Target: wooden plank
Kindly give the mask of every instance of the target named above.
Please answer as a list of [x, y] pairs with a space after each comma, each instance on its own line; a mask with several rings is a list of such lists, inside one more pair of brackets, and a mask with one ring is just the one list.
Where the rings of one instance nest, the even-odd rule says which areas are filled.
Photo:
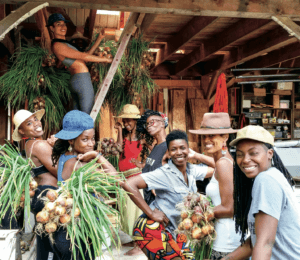
[[41, 34], [41, 41], [45, 48], [50, 52], [52, 52], [51, 49], [51, 40], [49, 32], [47, 27], [45, 26], [47, 25], [43, 10], [40, 10], [34, 14], [35, 19], [38, 27]]
[[21, 22], [25, 20], [32, 15], [50, 4], [46, 3], [42, 3], [38, 2], [36, 3], [32, 2], [28, 2], [23, 5], [15, 11], [7, 16], [3, 19], [0, 22], [0, 41], [2, 41], [7, 33], [12, 29], [18, 26]]
[[164, 112], [164, 96], [163, 91], [159, 91], [158, 93], [157, 106], [157, 111]]
[[295, 37], [299, 40], [300, 40], [300, 27], [288, 17], [274, 16], [272, 16], [272, 19], [288, 32], [290, 36], [294, 36]]
[[101, 107], [101, 112], [100, 110], [101, 116], [101, 120], [99, 123], [99, 134], [100, 140], [104, 138], [111, 137], [111, 126], [110, 115], [110, 111], [107, 105], [104, 109], [104, 107]]
[[229, 28], [218, 34], [217, 38], [214, 38], [204, 41], [200, 48], [197, 48], [189, 54], [187, 55], [176, 64], [175, 74], [179, 74], [183, 71], [206, 59], [209, 59], [212, 55], [226, 47], [226, 46], [234, 44], [237, 41], [249, 36], [250, 35], [254, 35], [259, 30], [261, 30], [272, 23], [268, 20], [254, 19], [245, 19], [240, 21], [239, 21], [231, 26]]
[[[279, 14], [283, 16], [288, 16], [295, 20], [299, 19], [300, 9], [300, 3], [296, 0], [287, 0], [283, 1], [273, 0], [256, 2], [258, 1], [246, 1], [236, 0], [226, 1], [204, 0], [200, 1], [190, 0], [183, 1], [181, 0], [163, 1], [165, 2], [149, 0], [124, 0], [120, 1], [102, 0], [95, 1], [93, 0], [63, 0], [52, 0], [48, 2], [51, 6], [93, 9], [111, 10], [131, 12], [167, 14], [201, 16], [212, 16], [233, 17], [244, 18], [265, 19], [269, 19], [273, 16]], [[6, 0], [13, 2], [23, 2], [23, 0]], [[32, 0], [36, 2], [40, 0]]]
[[187, 44], [200, 34], [206, 28], [211, 25], [219, 19], [216, 17], [194, 17], [191, 21], [184, 26], [179, 32], [168, 40], [167, 44], [164, 45], [164, 55], [160, 57], [162, 59], [158, 60], [155, 66], [157, 66], [169, 58], [174, 53], [181, 48], [186, 44]]
[[152, 110], [157, 111], [157, 102], [158, 96], [156, 92], [153, 96], [152, 101]]
[[209, 100], [211, 95], [212, 95], [213, 92], [216, 88], [217, 81], [219, 76], [221, 72], [222, 71], [216, 71], [213, 76], [210, 82], [208, 90], [206, 94], [206, 98]]
[[133, 13], [132, 13], [129, 18], [123, 31], [121, 36], [122, 40], [120, 39], [120, 43], [119, 47], [107, 74], [101, 84], [99, 84], [98, 90], [95, 99], [95, 103], [90, 114], [94, 121], [95, 120], [99, 112], [110, 85], [118, 66], [120, 62], [129, 40], [135, 24], [138, 18], [139, 14]]
[[186, 123], [186, 111], [185, 107], [186, 103], [186, 90], [174, 90], [174, 98], [172, 101], [173, 110], [172, 108], [173, 120], [173, 129], [179, 129], [185, 131], [186, 131], [187, 128]]
[[92, 40], [94, 27], [95, 25], [96, 18], [97, 14], [96, 15], [97, 11], [98, 10], [91, 9], [89, 13], [89, 36], [88, 36], [90, 40]]
[[77, 15], [76, 13], [77, 19], [77, 26], [84, 26], [85, 21], [84, 18], [84, 9], [77, 9], [76, 11]]
[[168, 80], [156, 79], [155, 82], [159, 87], [160, 89], [167, 88], [171, 89], [180, 88], [198, 89], [200, 85], [200, 80]]

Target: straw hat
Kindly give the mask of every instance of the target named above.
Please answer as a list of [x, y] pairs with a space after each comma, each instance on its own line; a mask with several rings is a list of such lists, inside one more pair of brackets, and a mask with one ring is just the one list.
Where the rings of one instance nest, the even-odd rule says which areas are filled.
[[201, 123], [200, 129], [194, 130], [189, 130], [190, 133], [203, 135], [214, 134], [226, 134], [235, 133], [239, 130], [232, 129], [231, 127], [230, 118], [228, 113], [205, 113], [203, 117], [203, 119]]
[[122, 110], [121, 115], [115, 117], [118, 118], [127, 118], [138, 119], [142, 116], [140, 116], [140, 112], [137, 106], [132, 104], [128, 104], [124, 105], [124, 106]]
[[82, 39], [88, 42], [90, 41], [87, 37], [83, 36], [83, 34], [81, 32], [77, 31], [70, 37], [70, 41], [71, 41], [75, 39]]
[[34, 113], [29, 112], [31, 111], [21, 109], [23, 110], [21, 110], [17, 111], [13, 119], [13, 122], [15, 126], [15, 129], [13, 133], [12, 138], [15, 141], [19, 141], [22, 139], [22, 135], [18, 132], [18, 130], [21, 124], [27, 119], [33, 115], [35, 115], [39, 121], [41, 119], [46, 111], [43, 109], [39, 110]]
[[244, 139], [249, 139], [261, 142], [271, 144], [273, 147], [274, 145], [274, 138], [267, 130], [260, 126], [249, 125], [241, 129], [237, 132], [237, 137], [228, 145], [232, 146], [236, 146], [238, 142]]

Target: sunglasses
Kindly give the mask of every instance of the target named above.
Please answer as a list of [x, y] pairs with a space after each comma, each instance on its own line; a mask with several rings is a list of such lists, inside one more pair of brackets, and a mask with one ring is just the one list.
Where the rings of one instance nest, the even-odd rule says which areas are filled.
[[164, 122], [164, 120], [154, 119], [151, 120], [147, 123], [143, 124], [143, 126], [146, 130], [148, 126], [153, 126], [155, 122], [155, 121], [159, 121]]

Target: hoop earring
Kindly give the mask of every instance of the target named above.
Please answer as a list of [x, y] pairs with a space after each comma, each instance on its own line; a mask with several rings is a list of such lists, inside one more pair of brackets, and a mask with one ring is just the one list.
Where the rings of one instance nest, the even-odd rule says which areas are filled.
[[226, 145], [223, 144], [222, 148], [222, 152], [221, 150], [223, 156], [225, 156], [227, 152], [227, 150]]
[[71, 144], [68, 148], [68, 151], [71, 152], [72, 152], [72, 148]]

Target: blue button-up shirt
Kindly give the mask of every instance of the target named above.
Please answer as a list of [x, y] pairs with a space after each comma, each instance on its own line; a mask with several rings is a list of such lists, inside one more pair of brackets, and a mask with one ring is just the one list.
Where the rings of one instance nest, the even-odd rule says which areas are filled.
[[166, 229], [168, 231], [175, 237], [174, 232], [178, 225], [180, 220], [180, 212], [176, 208], [176, 204], [182, 202], [184, 197], [190, 192], [197, 192], [196, 180], [201, 180], [202, 182], [207, 173], [208, 167], [199, 166], [188, 163], [187, 168], [188, 186], [185, 181], [183, 175], [173, 163], [170, 159], [167, 164], [151, 172], [140, 175], [144, 180], [148, 186], [148, 190], [154, 189], [156, 193], [155, 200], [149, 205], [152, 210], [156, 208], [163, 212], [167, 216], [170, 221]]

